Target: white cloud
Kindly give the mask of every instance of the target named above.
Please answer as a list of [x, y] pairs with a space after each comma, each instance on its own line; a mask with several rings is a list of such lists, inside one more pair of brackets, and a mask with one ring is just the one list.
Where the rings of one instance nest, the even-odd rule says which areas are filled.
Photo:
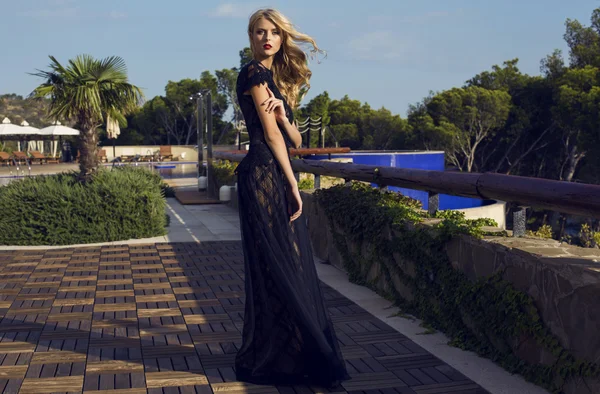
[[351, 54], [355, 57], [361, 59], [395, 59], [400, 58], [408, 53], [412, 46], [411, 42], [396, 36], [391, 31], [372, 31], [364, 34], [351, 40], [347, 46]]
[[251, 4], [233, 3], [224, 3], [220, 4], [215, 10], [211, 11], [210, 16], [214, 17], [233, 18], [248, 18], [251, 14], [257, 7]]

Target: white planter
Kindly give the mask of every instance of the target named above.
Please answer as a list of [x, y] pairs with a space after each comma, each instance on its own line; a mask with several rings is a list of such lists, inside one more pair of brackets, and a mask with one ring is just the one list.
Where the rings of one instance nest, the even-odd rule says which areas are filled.
[[219, 191], [219, 197], [220, 201], [230, 201], [231, 197], [231, 186], [229, 186], [225, 185], [221, 187]]
[[206, 190], [207, 188], [207, 177], [205, 176], [202, 176], [198, 177], [198, 189], [201, 190]]

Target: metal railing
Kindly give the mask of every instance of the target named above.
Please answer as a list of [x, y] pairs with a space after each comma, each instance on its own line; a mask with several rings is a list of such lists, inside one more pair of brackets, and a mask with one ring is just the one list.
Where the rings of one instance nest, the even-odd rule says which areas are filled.
[[[503, 201], [518, 208], [513, 215], [513, 236], [525, 236], [525, 216], [527, 207], [533, 207], [593, 218], [600, 218], [600, 185], [595, 185], [492, 173], [471, 173], [410, 169], [380, 166], [333, 162], [317, 160], [296, 159], [291, 161], [294, 172], [315, 174], [315, 187], [319, 189], [319, 177], [324, 176], [342, 178], [347, 182], [354, 180], [374, 183], [383, 188], [394, 186], [428, 192], [429, 205], [428, 209], [431, 214], [439, 209], [439, 194], [443, 194], [487, 200]], [[215, 152], [215, 158], [239, 162], [245, 156], [240, 153], [222, 152]], [[291, 150], [290, 155], [302, 155], [304, 150]], [[321, 153], [327, 153], [327, 149], [316, 149]]]

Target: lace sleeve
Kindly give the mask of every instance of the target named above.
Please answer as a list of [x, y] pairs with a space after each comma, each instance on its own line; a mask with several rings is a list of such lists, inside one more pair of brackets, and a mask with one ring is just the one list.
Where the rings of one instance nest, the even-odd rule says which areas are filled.
[[246, 79], [244, 89], [245, 93], [249, 90], [254, 86], [263, 84], [267, 84], [270, 78], [270, 74], [268, 69], [258, 62], [253, 62], [248, 65]]

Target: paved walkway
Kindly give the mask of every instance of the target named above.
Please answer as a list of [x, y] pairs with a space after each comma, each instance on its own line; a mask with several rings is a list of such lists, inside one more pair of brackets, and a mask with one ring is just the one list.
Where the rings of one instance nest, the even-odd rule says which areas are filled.
[[[0, 323], [0, 373], [3, 392], [37, 393], [42, 392], [89, 392], [100, 390], [126, 390], [131, 393], [211, 392], [304, 393], [323, 391], [307, 387], [281, 388], [236, 383], [233, 367], [234, 357], [239, 346], [243, 315], [243, 256], [240, 241], [201, 242], [74, 248], [44, 251], [6, 251], [0, 253], [0, 294], [3, 319]], [[352, 378], [335, 392], [402, 393], [487, 393], [482, 388], [330, 287], [324, 286], [326, 298]]]
[[[232, 363], [239, 344], [243, 310], [243, 258], [240, 242], [238, 212], [224, 205], [184, 206], [169, 198], [170, 229], [168, 236], [127, 243], [65, 248], [32, 248], [0, 251], [0, 388], [5, 392], [93, 392], [99, 390], [123, 390], [116, 393], [207, 393], [213, 392], [306, 394], [323, 390], [307, 387], [275, 387], [247, 385], [235, 382]], [[418, 322], [392, 316], [396, 310], [369, 289], [348, 283], [346, 275], [330, 265], [316, 264], [347, 364], [353, 378], [334, 391], [370, 394], [415, 393], [446, 393], [541, 394], [545, 391], [509, 374], [488, 360], [446, 345], [447, 339], [442, 334], [424, 335]]]

